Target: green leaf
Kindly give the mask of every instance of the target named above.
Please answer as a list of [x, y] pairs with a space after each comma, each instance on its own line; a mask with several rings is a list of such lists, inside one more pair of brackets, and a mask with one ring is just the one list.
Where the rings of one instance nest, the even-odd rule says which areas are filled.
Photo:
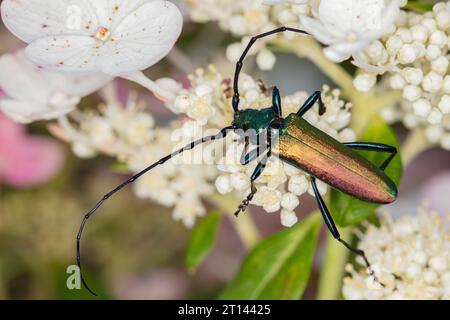
[[201, 219], [197, 224], [193, 232], [192, 236], [188, 245], [186, 256], [186, 266], [190, 272], [195, 272], [197, 268], [203, 261], [207, 255], [214, 245], [215, 240], [218, 227], [221, 221], [221, 216], [218, 212], [208, 213], [205, 218]]
[[220, 299], [239, 299], [243, 300], [264, 299], [299, 299], [302, 295], [306, 287], [312, 268], [312, 264], [319, 230], [321, 223], [321, 218], [319, 214], [314, 214], [290, 229], [284, 230], [269, 237], [254, 248], [245, 259], [238, 273], [227, 289], [221, 295]]
[[405, 7], [405, 8], [417, 11], [425, 12], [430, 11], [432, 11], [433, 7], [433, 4], [429, 3], [426, 3], [418, 1], [413, 1], [409, 0]]
[[[336, 223], [342, 227], [355, 224], [369, 217], [380, 205], [362, 201], [338, 191], [333, 188], [330, 195], [330, 210]], [[370, 125], [360, 138], [359, 141], [368, 142], [377, 142], [395, 146], [399, 150], [399, 144], [396, 135], [389, 126], [378, 116], [372, 120]], [[391, 162], [384, 172], [398, 185], [402, 174], [402, 166], [400, 154], [398, 154]], [[357, 151], [375, 165], [381, 165], [388, 155], [387, 153], [364, 151]]]

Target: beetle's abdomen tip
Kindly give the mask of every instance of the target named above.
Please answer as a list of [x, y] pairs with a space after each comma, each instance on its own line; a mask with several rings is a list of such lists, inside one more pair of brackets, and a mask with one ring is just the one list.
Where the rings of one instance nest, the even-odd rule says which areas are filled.
[[392, 203], [397, 199], [398, 195], [398, 191], [396, 186], [395, 185], [393, 186], [387, 190], [386, 195], [385, 201], [383, 201], [384, 204], [388, 204]]

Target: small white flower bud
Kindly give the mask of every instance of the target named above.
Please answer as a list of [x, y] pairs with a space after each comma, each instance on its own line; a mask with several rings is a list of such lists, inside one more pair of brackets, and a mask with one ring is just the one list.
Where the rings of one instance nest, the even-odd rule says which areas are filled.
[[264, 49], [258, 53], [256, 61], [257, 61], [258, 67], [262, 70], [269, 70], [273, 69], [274, 66], [277, 58], [275, 56], [270, 50]]
[[435, 256], [431, 258], [429, 262], [430, 267], [440, 274], [445, 272], [446, 270], [447, 272], [447, 258], [444, 256]]
[[411, 43], [413, 39], [413, 38], [412, 34], [410, 30], [405, 28], [401, 28], [396, 31], [396, 35], [398, 35], [403, 42], [404, 43]]
[[218, 177], [215, 182], [216, 188], [220, 194], [226, 194], [232, 191], [232, 189], [233, 189], [231, 185], [229, 176], [228, 175], [224, 175]]
[[425, 99], [419, 99], [413, 103], [413, 109], [415, 114], [421, 117], [422, 117], [426, 118], [429, 114], [431, 111], [432, 107], [429, 101]]
[[429, 45], [426, 50], [426, 57], [429, 61], [433, 61], [438, 58], [442, 54], [441, 50], [438, 46], [434, 45]]
[[416, 51], [417, 59], [419, 59], [425, 56], [427, 51], [426, 52], [426, 48], [425, 44], [416, 41], [411, 45], [413, 45]]
[[422, 84], [424, 90], [432, 93], [436, 93], [437, 92], [441, 89], [443, 81], [443, 77], [439, 74], [433, 71], [430, 71], [424, 78]]
[[409, 129], [413, 129], [413, 128], [417, 127], [418, 123], [418, 121], [415, 115], [407, 113], [407, 114], [404, 115], [403, 120], [404, 125]]
[[447, 72], [449, 64], [449, 61], [447, 57], [445, 56], [441, 56], [435, 60], [431, 62], [431, 66], [432, 70], [442, 75], [445, 75]]
[[446, 135], [445, 133], [441, 139], [441, 143], [440, 143], [442, 148], [446, 150], [450, 150], [450, 133], [447, 133]]
[[292, 193], [285, 193], [282, 197], [281, 202], [281, 206], [285, 209], [292, 211], [299, 205], [299, 200], [297, 196]]
[[96, 149], [92, 147], [87, 144], [79, 142], [74, 142], [72, 145], [72, 150], [74, 154], [80, 158], [85, 159], [96, 157], [97, 153]]
[[430, 126], [425, 129], [425, 135], [427, 138], [431, 143], [435, 143], [439, 142], [441, 138], [443, 133], [443, 129], [441, 125], [438, 125], [434, 126]]
[[289, 179], [288, 188], [289, 192], [292, 192], [294, 195], [299, 196], [303, 194], [308, 190], [309, 184], [307, 178], [303, 175], [294, 175]]
[[[317, 187], [318, 190], [320, 195], [325, 195], [327, 191], [328, 187], [325, 183], [321, 181], [316, 179], [316, 183]], [[309, 184], [308, 193], [313, 196], [315, 196], [315, 194], [311, 184]]]
[[290, 22], [294, 21], [297, 17], [293, 14], [292, 10], [285, 9], [278, 13], [277, 17], [279, 22], [284, 25], [288, 24]]
[[289, 210], [283, 209], [280, 214], [281, 222], [282, 225], [286, 227], [291, 227], [295, 225], [298, 221], [298, 217], [296, 216], [295, 212]]
[[447, 7], [445, 3], [443, 2], [439, 2], [434, 5], [433, 6], [432, 10], [435, 15], [442, 11], [443, 10], [447, 10]]
[[435, 109], [433, 109], [430, 113], [428, 117], [427, 116], [427, 120], [430, 124], [434, 125], [442, 123], [443, 116], [441, 112], [439, 110]]
[[190, 100], [188, 96], [184, 94], [177, 96], [175, 100], [173, 105], [174, 107], [174, 111], [178, 113], [185, 113], [190, 107]]
[[417, 86], [411, 85], [409, 85], [405, 87], [403, 91], [403, 97], [407, 100], [412, 102], [418, 99], [422, 96], [422, 90]]
[[290, 164], [286, 163], [283, 164], [284, 168], [284, 171], [287, 176], [289, 176], [298, 175], [300, 170], [294, 166]]
[[239, 42], [235, 43], [234, 43], [228, 46], [226, 50], [226, 56], [229, 61], [233, 63], [236, 63], [239, 59], [242, 53], [243, 47], [242, 49], [242, 44]]
[[413, 279], [419, 275], [422, 271], [422, 269], [417, 264], [413, 263], [412, 263], [407, 267], [406, 272], [406, 276], [407, 274], [408, 278]]
[[397, 90], [403, 89], [406, 84], [406, 82], [404, 78], [399, 74], [395, 74], [390, 77], [390, 85], [392, 89]]
[[345, 142], [352, 142], [356, 140], [356, 136], [355, 132], [352, 129], [348, 128], [344, 128], [339, 134], [340, 141]]
[[192, 139], [196, 137], [200, 134], [202, 130], [202, 126], [201, 126], [195, 121], [189, 121], [183, 124], [182, 129], [183, 137], [187, 138], [188, 139]]
[[405, 64], [409, 64], [415, 61], [418, 55], [414, 46], [410, 44], [406, 44], [404, 45], [403, 45], [398, 54], [398, 58], [400, 63]]
[[429, 42], [431, 45], [435, 45], [439, 47], [439, 48], [443, 48], [447, 43], [447, 36], [443, 31], [437, 30], [430, 35]]
[[240, 172], [241, 173], [237, 173], [230, 176], [230, 180], [231, 186], [235, 189], [239, 191], [246, 190], [248, 187], [249, 189], [250, 180], [248, 176], [244, 173]]
[[443, 87], [444, 93], [450, 94], [450, 75], [447, 75], [444, 79]]
[[430, 18], [424, 18], [426, 19], [422, 20], [421, 24], [427, 28], [429, 32], [433, 32], [437, 29], [436, 22], [434, 19]]
[[414, 255], [414, 260], [417, 264], [421, 266], [425, 266], [428, 260], [428, 256], [426, 252], [424, 251], [417, 251]]
[[395, 35], [393, 36], [391, 36], [387, 41], [386, 46], [387, 50], [390, 55], [395, 55], [402, 47], [404, 43], [403, 42], [399, 36]]
[[421, 69], [417, 68], [408, 67], [402, 70], [402, 74], [405, 80], [411, 84], [415, 85], [419, 85], [422, 82], [423, 78], [423, 73]]
[[234, 15], [229, 18], [229, 22], [228, 25], [231, 32], [237, 35], [244, 35], [247, 31], [247, 23], [245, 17], [244, 17], [240, 15]]
[[213, 89], [210, 85], [206, 84], [199, 84], [195, 89], [195, 94], [200, 97], [206, 97], [212, 94]]
[[367, 73], [363, 73], [361, 74], [360, 74], [355, 78], [353, 82], [355, 87], [358, 91], [364, 92], [368, 92], [375, 85], [376, 81], [377, 78], [375, 74]]
[[428, 35], [428, 29], [422, 25], [418, 24], [420, 25], [415, 25], [411, 27], [412, 36], [414, 40], [420, 42], [420, 43], [424, 43], [427, 41]]
[[[386, 107], [382, 109], [380, 113], [382, 117], [386, 122], [391, 123], [395, 122], [398, 118], [398, 110], [397, 112], [396, 108], [390, 107]], [[347, 142], [354, 141], [354, 140], [344, 140], [342, 141]]]
[[443, 95], [438, 105], [439, 110], [445, 115], [450, 114], [450, 95]]
[[379, 40], [372, 42], [365, 50], [370, 59], [377, 61], [383, 60], [385, 54], [385, 50], [383, 45]]
[[431, 270], [432, 269], [427, 269], [424, 273], [423, 275], [426, 282], [426, 283], [431, 284], [435, 283], [437, 281], [438, 277], [435, 271]]
[[450, 13], [449, 11], [444, 9], [444, 10], [439, 11], [436, 15], [436, 17], [435, 19], [437, 22], [438, 27], [443, 30], [448, 30], [446, 29], [450, 28]]

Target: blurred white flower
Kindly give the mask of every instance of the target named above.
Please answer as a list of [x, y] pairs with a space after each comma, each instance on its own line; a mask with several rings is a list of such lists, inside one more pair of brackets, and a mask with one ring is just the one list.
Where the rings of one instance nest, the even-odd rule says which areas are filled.
[[389, 34], [378, 41], [374, 42], [355, 56], [354, 64], [364, 71], [354, 81], [355, 87], [361, 91], [370, 90], [375, 84], [377, 74], [386, 74], [389, 80], [388, 85], [395, 90], [401, 90], [404, 99], [397, 106], [388, 105], [382, 112], [383, 117], [389, 122], [402, 121], [406, 127], [411, 129], [419, 127], [423, 129], [430, 143], [439, 144], [445, 149], [450, 150], [450, 75], [449, 66], [450, 12], [444, 1], [433, 5], [433, 11], [424, 13], [402, 11], [394, 30]]
[[[89, 157], [100, 153], [114, 157], [120, 162], [124, 164], [130, 172], [135, 173], [170, 153], [180, 141], [171, 139], [176, 131], [187, 131], [188, 124], [183, 125], [176, 121], [166, 127], [156, 127], [154, 118], [151, 114], [145, 111], [146, 104], [139, 100], [134, 92], [130, 94], [125, 106], [118, 100], [115, 87], [111, 85], [104, 88], [101, 92], [106, 101], [98, 107], [98, 111], [75, 112], [70, 119], [64, 119], [60, 121], [60, 127], [62, 138], [72, 143], [74, 153], [80, 157]], [[213, 166], [190, 164], [184, 164], [175, 158], [162, 166], [137, 180], [133, 185], [133, 189], [138, 197], [152, 200], [161, 205], [168, 207], [173, 207], [173, 219], [182, 221], [186, 227], [192, 227], [198, 217], [202, 216], [207, 212], [201, 200], [214, 192], [214, 180], [217, 175], [217, 170]], [[188, 139], [180, 144], [186, 144]]]
[[[450, 216], [443, 217], [420, 208], [418, 215], [414, 216], [404, 216], [394, 221], [388, 214], [384, 217], [379, 228], [370, 224], [364, 235], [360, 235], [361, 239], [359, 246], [370, 257], [372, 265], [385, 288], [374, 282], [371, 276], [365, 273], [355, 271], [352, 265], [346, 266], [350, 276], [344, 279], [343, 294], [346, 299], [450, 299], [450, 237], [449, 230]], [[357, 258], [358, 265], [364, 266], [364, 262]]]
[[0, 87], [4, 92], [6, 96], [0, 97], [0, 110], [13, 120], [17, 122], [26, 123], [39, 120], [48, 120], [60, 117], [74, 110], [82, 97], [90, 94], [105, 85], [112, 77], [99, 73], [87, 76], [73, 76], [45, 70], [34, 65], [25, 58], [23, 50], [20, 50], [14, 53], [0, 56]]
[[84, 1], [64, 0], [30, 0], [24, 1], [4, 0], [1, 5], [1, 12], [4, 23], [13, 34], [29, 44], [25, 52], [27, 57], [36, 64], [46, 68], [70, 73], [89, 74], [101, 72], [114, 76], [120, 76], [143, 85], [162, 99], [170, 100], [172, 95], [144, 76], [141, 71], [155, 64], [169, 53], [180, 34], [182, 29], [183, 18], [178, 8], [172, 2], [152, 0], [122, 0], [108, 1], [88, 0]]
[[301, 15], [301, 22], [304, 28], [317, 39], [328, 46], [324, 51], [325, 55], [330, 59], [336, 62], [340, 62], [349, 58], [354, 54], [365, 48], [372, 42], [378, 39], [391, 31], [400, 12], [400, 1], [394, 0], [390, 1], [384, 0], [343, 0], [339, 1], [329, 0], [321, 0], [316, 2], [313, 8], [313, 18], [306, 15]]
[[29, 0], [25, 1], [3, 0], [1, 7], [3, 21], [12, 33], [29, 44], [26, 50], [27, 57], [37, 64], [49, 68], [71, 72], [90, 74], [100, 71], [112, 75], [125, 75], [146, 69], [156, 63], [170, 51], [181, 32], [182, 24], [182, 16], [176, 6], [167, 1], [139, 0], [126, 0], [104, 1], [91, 0], [83, 1], [61, 0]]

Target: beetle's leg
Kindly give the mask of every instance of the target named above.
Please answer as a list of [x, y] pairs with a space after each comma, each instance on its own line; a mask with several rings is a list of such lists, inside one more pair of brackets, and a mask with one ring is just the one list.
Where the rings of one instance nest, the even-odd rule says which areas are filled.
[[320, 91], [316, 91], [308, 98], [304, 104], [299, 110], [296, 114], [301, 117], [313, 107], [318, 100], [319, 103], [319, 115], [323, 115], [326, 111], [326, 108], [322, 100]]
[[265, 144], [263, 146], [259, 145], [254, 149], [249, 152], [250, 153], [244, 154], [242, 156], [240, 162], [242, 165], [246, 165], [256, 159], [264, 152], [267, 150], [268, 146], [269, 145]]
[[374, 279], [377, 282], [384, 286], [378, 279], [375, 274], [366, 256], [364, 251], [353, 247], [340, 237], [340, 234], [327, 207], [323, 199], [318, 190], [316, 183], [316, 178], [311, 176], [311, 182], [317, 202], [322, 215], [325, 222], [329, 230], [332, 234], [334, 238], [343, 244], [347, 249], [356, 254], [362, 257], [368, 269], [370, 274]]
[[298, 33], [309, 35], [309, 33], [303, 30], [287, 27], [283, 26], [267, 32], [258, 35], [251, 38], [247, 46], [243, 52], [240, 58], [236, 64], [234, 79], [234, 93], [232, 101], [232, 107], [235, 112], [239, 111], [240, 94], [239, 93], [239, 76], [241, 71], [243, 67], [243, 63], [245, 58], [252, 47], [257, 40], [274, 34], [288, 31]]
[[397, 153], [397, 149], [395, 147], [384, 144], [379, 143], [359, 142], [353, 142], [351, 143], [344, 143], [344, 145], [352, 149], [356, 150], [360, 150], [371, 151], [388, 153], [390, 154], [388, 158], [379, 166], [380, 170], [384, 171], [389, 164], [393, 159]]
[[254, 184], [255, 180], [261, 175], [264, 170], [266, 166], [267, 162], [271, 155], [271, 150], [269, 149], [267, 153], [260, 162], [259, 162], [251, 176], [251, 191], [250, 193], [245, 199], [238, 207], [237, 211], [233, 214], [237, 217], [238, 216], [240, 212], [244, 212], [250, 203], [257, 191], [257, 190]]
[[277, 87], [275, 87], [273, 88], [272, 97], [272, 107], [274, 111], [274, 112], [278, 117], [282, 117], [282, 113], [281, 98], [280, 93]]

